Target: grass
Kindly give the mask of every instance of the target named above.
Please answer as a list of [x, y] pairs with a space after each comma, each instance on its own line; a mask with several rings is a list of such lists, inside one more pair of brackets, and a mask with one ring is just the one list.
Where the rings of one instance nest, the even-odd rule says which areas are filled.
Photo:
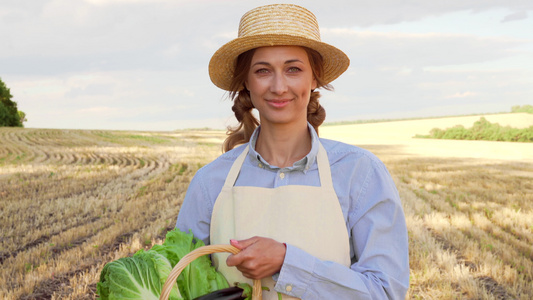
[[[188, 184], [196, 170], [220, 154], [224, 131], [180, 131], [167, 133], [0, 128], [0, 299], [94, 299], [100, 272], [105, 263], [162, 242], [165, 233], [173, 227]], [[407, 299], [533, 299], [533, 164], [522, 162], [430, 157], [405, 157], [387, 147], [367, 145], [368, 149], [377, 154], [386, 164], [395, 180], [402, 199], [409, 232], [411, 280]]]

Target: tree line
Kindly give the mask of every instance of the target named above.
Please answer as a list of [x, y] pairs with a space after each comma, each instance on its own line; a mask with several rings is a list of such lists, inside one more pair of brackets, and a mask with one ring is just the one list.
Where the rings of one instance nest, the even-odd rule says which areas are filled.
[[0, 78], [0, 126], [23, 127], [23, 123], [26, 121], [26, 116], [24, 112], [18, 110], [16, 102], [11, 100], [13, 96], [12, 95], [9, 88], [6, 85]]
[[507, 126], [502, 126], [497, 123], [491, 123], [482, 116], [480, 120], [475, 122], [471, 128], [466, 128], [462, 125], [458, 125], [454, 127], [445, 129], [434, 128], [431, 130], [429, 135], [416, 135], [415, 138], [453, 139], [458, 140], [478, 140], [495, 141], [518, 142], [533, 142], [533, 126], [526, 128], [520, 129]]
[[533, 115], [533, 106], [531, 105], [525, 105], [521, 106], [517, 105], [512, 107], [512, 113], [516, 113], [521, 112], [532, 113]]

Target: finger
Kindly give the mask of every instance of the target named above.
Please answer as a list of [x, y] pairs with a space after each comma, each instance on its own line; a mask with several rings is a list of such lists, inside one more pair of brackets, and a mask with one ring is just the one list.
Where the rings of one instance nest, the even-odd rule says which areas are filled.
[[[237, 240], [239, 241], [234, 240], [238, 246], [234, 246], [242, 250], [254, 244], [258, 241], [258, 238], [256, 237], [252, 237], [252, 238], [241, 240]], [[231, 239], [230, 242], [231, 244]]]
[[245, 248], [239, 243], [240, 242], [234, 239], [230, 239], [230, 244], [235, 247], [239, 249], [240, 250], [241, 250]]
[[231, 256], [230, 254], [226, 260], [227, 267], [228, 266], [236, 266], [240, 265], [243, 261], [243, 257], [239, 255], [235, 254], [232, 254]]

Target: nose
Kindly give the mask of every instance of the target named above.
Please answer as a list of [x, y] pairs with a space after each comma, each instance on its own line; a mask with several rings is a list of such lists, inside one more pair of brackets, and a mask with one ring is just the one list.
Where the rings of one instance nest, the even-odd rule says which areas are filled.
[[270, 91], [275, 94], [280, 95], [286, 92], [287, 92], [288, 88], [287, 82], [285, 77], [281, 75], [277, 74], [273, 77], [272, 82], [270, 87]]

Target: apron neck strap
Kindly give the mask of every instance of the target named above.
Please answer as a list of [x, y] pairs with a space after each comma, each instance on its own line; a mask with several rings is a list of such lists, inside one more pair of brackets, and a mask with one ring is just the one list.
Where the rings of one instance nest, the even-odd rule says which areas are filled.
[[[317, 156], [317, 163], [320, 180], [321, 187], [333, 189], [333, 186], [329, 161], [326, 150], [319, 141], [319, 150]], [[243, 163], [246, 158], [249, 151], [249, 146], [247, 146], [243, 151], [237, 158], [233, 164], [227, 176], [224, 184], [224, 188], [231, 188], [233, 187], [240, 172]]]
[[333, 185], [332, 180], [329, 160], [325, 149], [322, 144], [322, 143], [319, 142], [319, 150], [317, 156], [317, 163], [321, 186], [324, 188], [333, 189]]
[[227, 176], [224, 184], [224, 188], [231, 188], [233, 187], [240, 172], [240, 170], [245, 159], [246, 158], [249, 151], [249, 146], [247, 145], [243, 151], [237, 158], [233, 164]]

